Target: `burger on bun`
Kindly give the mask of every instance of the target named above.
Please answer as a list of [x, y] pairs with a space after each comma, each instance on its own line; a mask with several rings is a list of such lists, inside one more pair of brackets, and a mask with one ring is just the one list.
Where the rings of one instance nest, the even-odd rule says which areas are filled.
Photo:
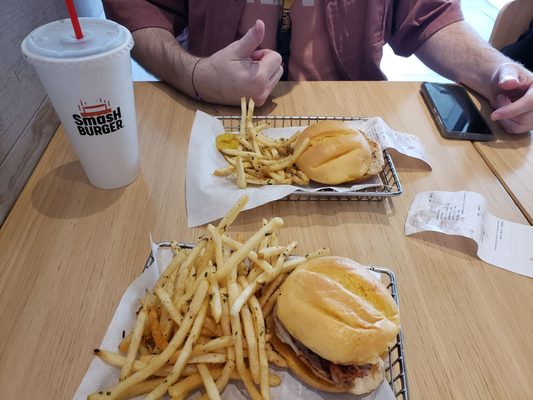
[[322, 257], [308, 261], [291, 273], [281, 287], [273, 317], [269, 322], [273, 331], [272, 345], [287, 361], [289, 368], [303, 381], [315, 388], [330, 392], [349, 392], [355, 394], [363, 394], [374, 390], [384, 380], [384, 364], [381, 356], [386, 353], [389, 345], [394, 342], [400, 328], [398, 307], [386, 287], [369, 270], [352, 260], [340, 257]]
[[296, 166], [312, 180], [320, 183], [333, 185], [351, 181], [360, 182], [380, 173], [385, 165], [380, 145], [361, 131], [348, 127], [343, 121], [327, 120], [315, 123], [306, 128], [298, 138], [295, 144], [295, 153], [307, 137], [310, 139], [310, 146], [297, 158]]

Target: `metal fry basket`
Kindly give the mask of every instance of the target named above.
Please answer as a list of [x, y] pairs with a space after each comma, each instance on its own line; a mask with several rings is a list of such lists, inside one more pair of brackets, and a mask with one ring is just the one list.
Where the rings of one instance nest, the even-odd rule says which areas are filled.
[[[388, 358], [385, 362], [385, 378], [388, 382], [397, 400], [409, 400], [409, 394], [406, 369], [404, 351], [402, 330], [397, 334], [396, 343], [388, 349]], [[395, 274], [391, 270], [375, 267], [367, 267], [372, 271], [379, 273], [382, 281], [390, 292], [393, 298], [399, 307], [399, 302], [397, 290], [397, 283]]]
[[[392, 390], [397, 400], [409, 400], [409, 394], [405, 358], [404, 354], [403, 335], [401, 329], [396, 338], [396, 342], [388, 349], [388, 356], [385, 362], [385, 378]], [[390, 292], [395, 302], [399, 305], [396, 276], [391, 270], [375, 267], [366, 267], [370, 270], [380, 275], [381, 280]], [[151, 253], [144, 267], [143, 271], [151, 266], [154, 261], [153, 255]], [[193, 245], [185, 243], [178, 243], [178, 247], [192, 249]], [[172, 242], [160, 242], [159, 246], [169, 247]]]
[[[380, 175], [383, 186], [340, 192], [328, 188], [324, 188], [312, 193], [298, 189], [282, 200], [338, 200], [379, 201], [389, 197], [399, 196], [403, 191], [398, 175], [391, 157], [388, 151], [384, 149], [383, 153], [385, 165]], [[364, 121], [366, 118], [350, 117], [297, 116], [254, 116], [252, 121], [256, 124], [269, 124], [270, 128], [303, 127], [319, 121], [329, 120], [352, 121]], [[241, 116], [218, 116], [217, 118], [222, 122], [225, 130], [232, 131], [239, 131]]]

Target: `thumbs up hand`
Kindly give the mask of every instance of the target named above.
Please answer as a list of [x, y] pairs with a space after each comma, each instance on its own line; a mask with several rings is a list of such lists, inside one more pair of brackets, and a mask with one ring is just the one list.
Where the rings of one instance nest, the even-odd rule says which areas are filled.
[[280, 54], [272, 50], [266, 49], [258, 49], [264, 39], [265, 27], [263, 21], [257, 20], [253, 27], [241, 38], [207, 58], [200, 60], [194, 74], [194, 83], [199, 95], [206, 101], [221, 104], [238, 105], [242, 96], [253, 99], [257, 106], [262, 106], [283, 74], [282, 61]]

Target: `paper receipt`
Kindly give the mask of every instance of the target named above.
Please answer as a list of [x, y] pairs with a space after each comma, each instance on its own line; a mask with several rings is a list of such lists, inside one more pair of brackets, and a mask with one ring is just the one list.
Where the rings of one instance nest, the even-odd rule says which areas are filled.
[[486, 209], [486, 199], [478, 193], [464, 191], [456, 192], [433, 191], [420, 193], [415, 198], [409, 210], [405, 226], [405, 234], [409, 235], [425, 231], [433, 231], [447, 234], [464, 236], [473, 240], [478, 244], [478, 255], [480, 259], [497, 267], [533, 278], [533, 227], [510, 222], [491, 215]]

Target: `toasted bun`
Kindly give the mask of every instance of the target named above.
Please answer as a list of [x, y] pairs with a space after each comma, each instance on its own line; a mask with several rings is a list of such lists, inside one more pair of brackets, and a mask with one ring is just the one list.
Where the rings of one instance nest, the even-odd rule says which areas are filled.
[[310, 145], [300, 156], [296, 162], [297, 167], [311, 179], [317, 182], [327, 184], [338, 184], [351, 181], [363, 181], [378, 173], [383, 169], [384, 163], [382, 152], [379, 144], [366, 136], [363, 132], [349, 128], [343, 121], [326, 120], [312, 124], [303, 131], [295, 143], [295, 151], [302, 145], [305, 138], [310, 138]]
[[386, 352], [388, 345], [394, 341], [399, 329], [399, 312], [396, 304], [387, 289], [369, 270], [352, 260], [340, 257], [320, 257], [307, 262], [293, 271], [282, 285], [277, 302], [276, 315], [290, 334], [301, 343], [323, 358], [335, 363], [347, 365], [353, 364], [362, 365], [370, 363], [377, 357]]
[[379, 359], [374, 360], [379, 364], [379, 368], [363, 378], [355, 378], [352, 383], [343, 387], [336, 386], [332, 383], [322, 379], [316, 375], [306, 363], [302, 361], [290, 347], [279, 340], [276, 335], [272, 335], [271, 342], [274, 348], [286, 361], [288, 366], [295, 375], [302, 381], [308, 385], [319, 390], [328, 392], [339, 393], [348, 392], [357, 395], [368, 393], [377, 388], [384, 379], [384, 372], [383, 361]]

